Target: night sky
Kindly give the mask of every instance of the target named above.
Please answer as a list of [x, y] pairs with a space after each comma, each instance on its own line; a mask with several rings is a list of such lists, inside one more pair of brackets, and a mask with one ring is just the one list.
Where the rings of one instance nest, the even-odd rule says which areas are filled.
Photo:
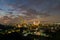
[[13, 22], [11, 21], [18, 22], [15, 20], [18, 20], [19, 22], [20, 18], [19, 20], [20, 16], [24, 18], [25, 19], [37, 19], [37, 18], [41, 20], [39, 21], [50, 22], [60, 22], [60, 0], [0, 0], [0, 23], [2, 23], [2, 21], [7, 20], [9, 21], [7, 22]]

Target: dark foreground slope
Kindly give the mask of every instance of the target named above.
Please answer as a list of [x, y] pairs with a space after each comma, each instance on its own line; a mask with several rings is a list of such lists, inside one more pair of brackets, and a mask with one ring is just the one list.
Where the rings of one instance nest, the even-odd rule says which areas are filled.
[[0, 40], [34, 40], [34, 38], [38, 39], [39, 40], [50, 40], [50, 38], [45, 37], [41, 36], [31, 35], [26, 36], [26, 37], [21, 34], [15, 32], [15, 33], [8, 34], [2, 35], [0, 33]]
[[0, 34], [0, 40], [34, 40], [34, 38], [40, 40], [60, 40], [60, 31], [55, 32], [57, 33], [52, 34], [52, 37], [46, 37], [42, 36], [30, 35], [30, 34], [27, 36], [22, 36], [24, 35], [16, 32], [9, 34], [4, 34], [6, 35]]
[[[0, 35], [0, 40], [60, 40], [60, 30], [59, 30], [55, 32], [49, 32], [49, 30], [46, 30], [45, 33], [46, 34], [50, 35], [50, 37], [40, 36], [32, 34], [28, 34], [27, 36], [23, 36], [23, 35], [22, 31], [26, 29], [26, 28], [20, 28], [21, 31], [17, 32], [7, 33], [4, 34], [3, 30], [2, 32], [1, 30], [2, 28], [4, 30], [13, 29], [13, 27], [9, 26], [0, 25]], [[1, 35], [1, 31], [2, 33]], [[26, 31], [27, 31], [28, 30], [26, 30]]]

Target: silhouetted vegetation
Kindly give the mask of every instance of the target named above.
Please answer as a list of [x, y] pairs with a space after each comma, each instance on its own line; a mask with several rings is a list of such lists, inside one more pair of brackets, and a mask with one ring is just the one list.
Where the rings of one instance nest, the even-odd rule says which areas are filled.
[[[45, 33], [46, 35], [50, 35], [48, 37], [42, 36], [41, 35], [34, 35], [34, 34], [31, 34], [29, 32], [33, 32], [31, 30], [29, 31], [29, 29], [25, 27], [21, 27], [21, 28], [16, 28], [17, 27], [11, 26], [11, 25], [2, 25], [2, 24], [0, 24], [0, 40], [19, 40], [20, 39], [20, 40], [34, 40], [35, 39], [35, 40], [60, 40], [60, 29], [56, 31], [55, 29], [51, 31], [51, 29], [49, 29], [46, 27], [45, 29], [44, 27], [38, 28], [38, 30], [37, 31], [39, 31], [39, 29], [41, 30], [41, 29], [45, 31], [43, 33]], [[24, 36], [24, 34], [26, 34], [26, 33], [23, 33], [23, 31], [27, 31], [27, 33], [29, 33], [27, 36]], [[15, 31], [12, 31], [12, 30], [15, 30]], [[49, 24], [50, 27], [51, 27]], [[53, 26], [53, 27], [55, 27]], [[18, 29], [20, 29], [18, 30]], [[8, 31], [8, 30], [10, 30]], [[6, 31], [6, 33], [5, 32]], [[17, 31], [16, 30], [17, 30]], [[20, 30], [20, 31], [19, 31]], [[10, 31], [10, 32], [9, 32]], [[12, 31], [12, 32], [11, 31]], [[17, 32], [18, 31], [18, 32]], [[53, 31], [53, 32], [52, 32]], [[11, 33], [10, 33], [11, 32]]]

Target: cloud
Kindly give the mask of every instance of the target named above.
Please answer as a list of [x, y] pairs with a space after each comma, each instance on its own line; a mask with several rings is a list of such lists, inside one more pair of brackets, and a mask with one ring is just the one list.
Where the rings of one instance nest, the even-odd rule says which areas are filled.
[[[10, 9], [8, 9], [8, 12], [0, 12], [2, 14], [3, 13], [3, 14], [6, 14], [6, 15], [3, 16], [3, 19], [0, 21], [5, 20], [5, 19], [8, 20], [9, 19], [9, 21], [8, 22], [12, 22], [13, 24], [14, 22], [19, 22], [20, 21], [20, 15], [23, 19], [27, 19], [27, 20], [34, 19], [34, 18], [38, 18], [39, 17], [41, 21], [44, 21], [45, 20], [45, 21], [50, 21], [51, 22], [53, 20], [53, 21], [59, 21], [60, 19], [59, 18], [60, 18], [60, 16], [58, 17], [59, 14], [60, 12], [58, 13], [58, 11], [60, 11], [60, 1], [59, 0], [24, 0], [23, 2], [22, 0], [17, 0], [12, 2], [12, 3], [8, 3], [8, 2], [5, 4], [7, 7], [10, 7]], [[2, 10], [1, 8], [0, 10]], [[58, 13], [58, 15], [56, 15]], [[54, 16], [55, 14], [56, 16]], [[16, 21], [17, 19], [18, 21]], [[52, 14], [54, 14], [52, 15]], [[55, 12], [55, 13], [54, 12]], [[7, 14], [6, 14], [7, 13]], [[8, 15], [7, 14], [8, 14]]]
[[0, 10], [4, 10], [2, 9], [0, 8]]
[[27, 13], [22, 13], [28, 16], [35, 17], [39, 15], [42, 17], [47, 17], [51, 15], [47, 13], [49, 12], [47, 12], [41, 13], [37, 11], [32, 9], [28, 9], [27, 11], [26, 9]]
[[60, 8], [60, 5], [57, 5], [53, 8], [51, 9], [58, 10], [59, 12]]

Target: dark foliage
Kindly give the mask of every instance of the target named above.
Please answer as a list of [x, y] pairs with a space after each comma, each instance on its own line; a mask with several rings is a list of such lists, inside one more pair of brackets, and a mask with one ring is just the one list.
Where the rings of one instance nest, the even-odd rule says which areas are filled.
[[[49, 32], [49, 30], [45, 30], [45, 32], [43, 33], [50, 35], [50, 37], [39, 36], [30, 34], [26, 36], [22, 36], [24, 35], [22, 34], [23, 30], [24, 30], [28, 29], [23, 27], [19, 29], [22, 30], [19, 32], [13, 32], [9, 34], [0, 34], [0, 40], [34, 40], [34, 38], [40, 40], [60, 40], [60, 30], [59, 30], [55, 32]], [[0, 23], [0, 29], [5, 29], [3, 30], [8, 29], [13, 29], [13, 27], [6, 25], [1, 25]]]

